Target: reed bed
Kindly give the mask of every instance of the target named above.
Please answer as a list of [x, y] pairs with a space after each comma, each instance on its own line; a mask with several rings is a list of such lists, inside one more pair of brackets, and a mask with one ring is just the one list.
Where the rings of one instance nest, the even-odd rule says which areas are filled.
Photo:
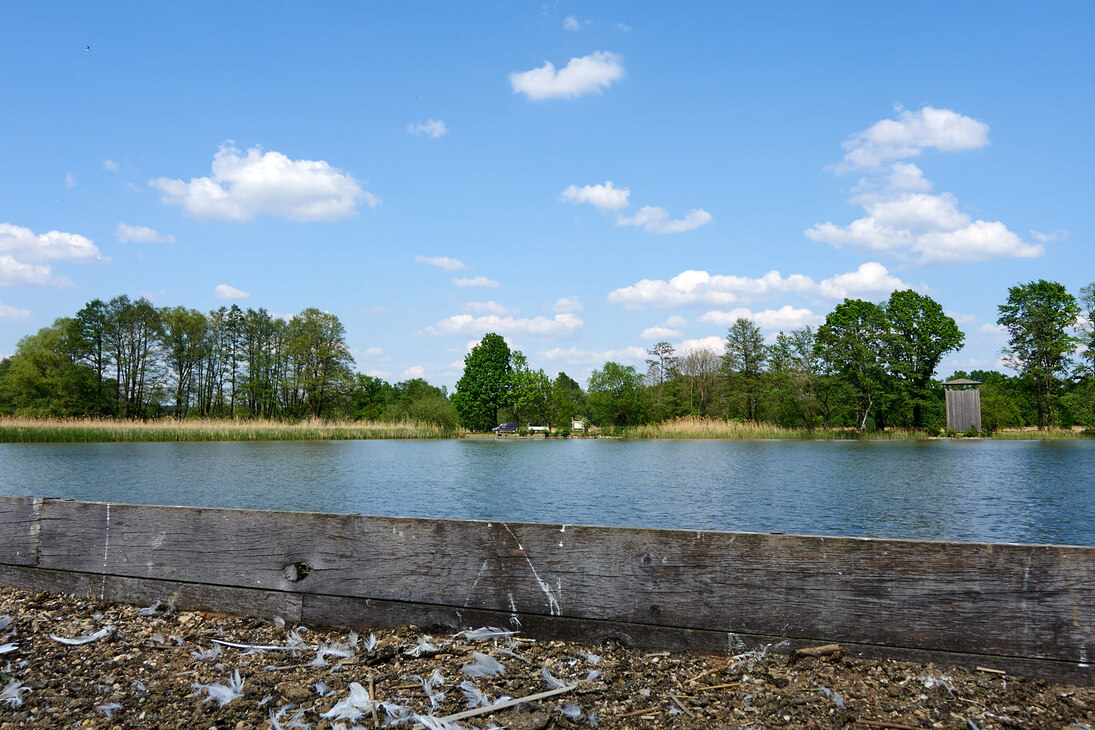
[[754, 440], [774, 439], [787, 440], [919, 439], [932, 437], [924, 432], [900, 429], [872, 432], [860, 432], [851, 428], [794, 429], [781, 427], [773, 424], [724, 420], [698, 417], [683, 417], [661, 423], [639, 426], [629, 430], [627, 436], [631, 438], [695, 439]]
[[163, 442], [349, 440], [380, 439], [440, 439], [458, 436], [459, 430], [429, 424], [409, 422], [331, 421], [312, 420], [295, 423], [260, 420], [182, 420], [166, 419], [143, 421], [82, 419], [37, 419], [6, 417], [0, 419], [0, 442], [15, 443], [54, 442]]

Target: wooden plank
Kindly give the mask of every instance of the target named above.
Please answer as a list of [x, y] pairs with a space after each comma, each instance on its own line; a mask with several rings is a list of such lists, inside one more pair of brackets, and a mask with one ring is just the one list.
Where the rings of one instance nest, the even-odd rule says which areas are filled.
[[53, 569], [486, 610], [671, 627], [859, 643], [930, 650], [1082, 662], [1095, 645], [1095, 548], [973, 544], [459, 521], [45, 501], [39, 565]]
[[12, 565], [34, 565], [37, 558], [37, 552], [39, 521], [39, 510], [42, 502], [41, 498], [25, 497], [0, 497], [0, 563]]
[[147, 606], [159, 601], [166, 605], [173, 599], [178, 610], [205, 611], [256, 616], [270, 619], [278, 615], [291, 624], [300, 624], [302, 615], [302, 595], [282, 592], [236, 588], [193, 583], [185, 583], [28, 568], [13, 566], [0, 566], [0, 583], [33, 592], [63, 593], [105, 602]]

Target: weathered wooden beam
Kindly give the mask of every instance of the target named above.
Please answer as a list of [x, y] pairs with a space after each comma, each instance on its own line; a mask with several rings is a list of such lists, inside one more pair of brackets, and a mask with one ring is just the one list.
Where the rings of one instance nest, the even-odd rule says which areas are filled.
[[559, 628], [574, 620], [599, 629], [626, 625], [639, 634], [684, 636], [693, 631], [784, 638], [803, 643], [835, 642], [899, 650], [1006, 658], [1014, 662], [1043, 661], [1079, 667], [1095, 645], [1095, 547], [978, 544], [596, 527], [128, 505], [44, 500], [39, 507], [41, 530], [37, 544], [37, 567], [47, 570], [300, 595], [305, 621], [346, 625], [354, 622], [403, 623], [481, 613]]
[[0, 497], [0, 562], [13, 565], [34, 565], [37, 558], [37, 550], [40, 525], [39, 512], [42, 501], [40, 498], [24, 497]]

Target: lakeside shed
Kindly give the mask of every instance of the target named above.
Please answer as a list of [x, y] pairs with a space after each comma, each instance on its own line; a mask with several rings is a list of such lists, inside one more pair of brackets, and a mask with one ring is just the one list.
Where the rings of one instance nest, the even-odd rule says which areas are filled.
[[981, 422], [980, 395], [978, 388], [982, 381], [963, 378], [956, 378], [944, 383], [947, 425], [948, 431], [961, 432], [967, 431], [972, 427], [980, 433], [982, 429]]

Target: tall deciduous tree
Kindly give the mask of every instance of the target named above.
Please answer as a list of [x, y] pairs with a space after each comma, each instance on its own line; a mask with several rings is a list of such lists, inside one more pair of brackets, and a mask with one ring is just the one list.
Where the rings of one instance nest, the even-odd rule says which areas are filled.
[[1095, 378], [1095, 282], [1088, 284], [1081, 288], [1078, 299], [1080, 310], [1077, 324], [1081, 334], [1080, 341], [1084, 348], [1081, 354], [1081, 359], [1086, 363], [1085, 374]]
[[511, 365], [511, 350], [501, 335], [494, 333], [487, 333], [465, 358], [464, 372], [458, 382], [452, 400], [463, 425], [471, 431], [486, 431], [498, 424], [498, 412], [506, 403]]
[[535, 422], [543, 423], [547, 416], [549, 399], [551, 392], [551, 381], [542, 370], [532, 370], [522, 352], [514, 351], [511, 357], [511, 369], [509, 375], [507, 404], [514, 414], [516, 422], [531, 425]]
[[610, 361], [605, 363], [602, 369], [593, 371], [589, 379], [588, 400], [595, 419], [600, 423], [618, 426], [627, 426], [639, 423], [642, 419], [642, 394], [643, 376], [632, 366], [626, 366]]
[[1067, 331], [1075, 324], [1080, 310], [1074, 297], [1059, 283], [1040, 280], [1010, 287], [1007, 303], [998, 307], [999, 315], [997, 322], [1009, 332], [1009, 343], [1004, 353], [1010, 364], [1034, 385], [1037, 396], [1039, 429], [1054, 425], [1054, 403], [1058, 377], [1066, 372], [1077, 339]]
[[945, 314], [941, 306], [931, 298], [909, 290], [893, 292], [884, 307], [888, 327], [885, 352], [890, 372], [904, 384], [906, 396], [913, 408], [913, 427], [924, 428], [924, 406], [929, 398], [929, 385], [943, 355], [960, 348], [965, 338], [953, 319]]
[[818, 330], [815, 348], [817, 356], [824, 362], [826, 368], [848, 385], [856, 402], [858, 429], [865, 430], [872, 411], [877, 408], [885, 390], [886, 371], [882, 357], [887, 325], [884, 311], [876, 304], [862, 300], [846, 299], [827, 315], [826, 321]]
[[194, 377], [195, 368], [205, 355], [205, 350], [208, 346], [206, 316], [200, 311], [179, 306], [172, 308], [164, 308], [160, 314], [163, 324], [163, 350], [175, 391], [175, 415], [179, 418], [185, 418], [188, 412], [194, 387]]
[[289, 322], [286, 344], [294, 367], [296, 398], [296, 404], [303, 413], [320, 418], [347, 393], [353, 360], [345, 340], [345, 329], [337, 316], [314, 308], [307, 308]]
[[739, 318], [729, 327], [723, 358], [723, 366], [731, 384], [732, 396], [734, 391], [740, 394], [745, 417], [751, 421], [756, 421], [758, 413], [762, 370], [767, 357], [767, 353], [760, 327], [748, 318]]

